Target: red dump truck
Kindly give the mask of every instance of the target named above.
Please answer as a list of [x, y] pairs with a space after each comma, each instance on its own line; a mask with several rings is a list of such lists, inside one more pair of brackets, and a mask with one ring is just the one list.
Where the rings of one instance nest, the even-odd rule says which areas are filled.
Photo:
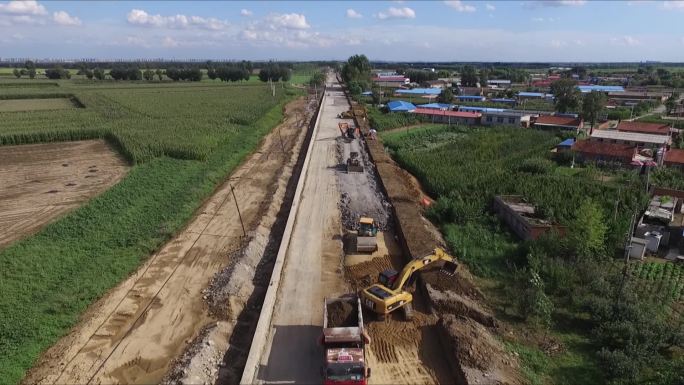
[[338, 298], [325, 298], [324, 303], [324, 310], [323, 329], [321, 339], [324, 349], [324, 364], [322, 371], [324, 385], [366, 385], [371, 372], [366, 363], [365, 347], [370, 341], [364, 330], [361, 302], [357, 296], [346, 296]]

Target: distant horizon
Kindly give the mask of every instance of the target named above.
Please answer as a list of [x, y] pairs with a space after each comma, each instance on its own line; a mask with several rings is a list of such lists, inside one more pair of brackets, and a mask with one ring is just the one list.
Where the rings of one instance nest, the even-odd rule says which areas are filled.
[[154, 58], [240, 58], [235, 60], [327, 61], [342, 60], [355, 53], [365, 53], [372, 61], [403, 62], [490, 62], [627, 63], [649, 61], [677, 63], [684, 60], [684, 0], [642, 1], [534, 0], [516, 1], [457, 0], [445, 1], [328, 1], [323, 8], [314, 1], [59, 1], [0, 1], [0, 24], [5, 32], [0, 37], [3, 56], [45, 58], [120, 58], [127, 60]]

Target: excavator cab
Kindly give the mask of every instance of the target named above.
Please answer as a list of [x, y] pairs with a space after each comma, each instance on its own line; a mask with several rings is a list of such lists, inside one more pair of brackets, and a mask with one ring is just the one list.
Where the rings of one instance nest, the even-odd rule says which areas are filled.
[[378, 277], [378, 282], [383, 285], [387, 287], [392, 287], [398, 276], [398, 272], [392, 269], [388, 269], [381, 272]]

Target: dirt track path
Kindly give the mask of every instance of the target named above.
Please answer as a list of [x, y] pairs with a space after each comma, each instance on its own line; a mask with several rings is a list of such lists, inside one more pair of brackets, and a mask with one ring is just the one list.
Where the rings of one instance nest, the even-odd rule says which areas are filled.
[[[272, 192], [283, 176], [282, 169], [290, 155], [282, 153], [279, 135], [276, 130], [267, 135], [256, 153], [249, 157], [213, 195], [184, 230], [155, 254], [133, 275], [92, 306], [73, 330], [44, 354], [39, 363], [25, 378], [24, 383], [58, 384], [69, 383], [157, 383], [168, 370], [172, 360], [184, 350], [186, 343], [194, 338], [203, 326], [216, 321], [207, 312], [202, 293], [214, 274], [229, 264], [229, 254], [241, 246], [242, 232], [235, 204], [230, 191], [230, 183], [234, 186], [243, 219], [248, 231], [258, 224], [261, 213], [268, 205]], [[304, 99], [287, 105], [286, 121], [279, 128], [287, 150], [301, 142], [305, 124], [298, 120], [303, 117]]]

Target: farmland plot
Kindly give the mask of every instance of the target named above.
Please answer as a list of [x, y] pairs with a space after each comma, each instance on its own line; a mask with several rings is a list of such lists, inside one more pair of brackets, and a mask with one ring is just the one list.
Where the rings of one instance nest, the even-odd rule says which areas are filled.
[[77, 322], [79, 316], [92, 302], [135, 270], [137, 266], [169, 239], [190, 219], [200, 204], [231, 171], [256, 147], [263, 136], [282, 119], [282, 105], [301, 91], [278, 87], [275, 98], [264, 84], [236, 86], [207, 86], [164, 84], [154, 91], [156, 85], [102, 84], [102, 91], [96, 84], [85, 87], [64, 84], [54, 89], [0, 88], [0, 97], [17, 94], [27, 97], [45, 98], [45, 94], [72, 93], [84, 104], [85, 108], [50, 111], [0, 112], [0, 145], [60, 142], [89, 139], [105, 139], [133, 165], [127, 176], [113, 187], [31, 237], [11, 244], [0, 252], [0, 293], [0, 376], [4, 383], [17, 383], [42, 351], [56, 341]]
[[58, 110], [75, 108], [74, 102], [66, 98], [50, 98], [48, 99], [16, 99], [0, 100], [0, 112], [36, 111], [43, 110]]

